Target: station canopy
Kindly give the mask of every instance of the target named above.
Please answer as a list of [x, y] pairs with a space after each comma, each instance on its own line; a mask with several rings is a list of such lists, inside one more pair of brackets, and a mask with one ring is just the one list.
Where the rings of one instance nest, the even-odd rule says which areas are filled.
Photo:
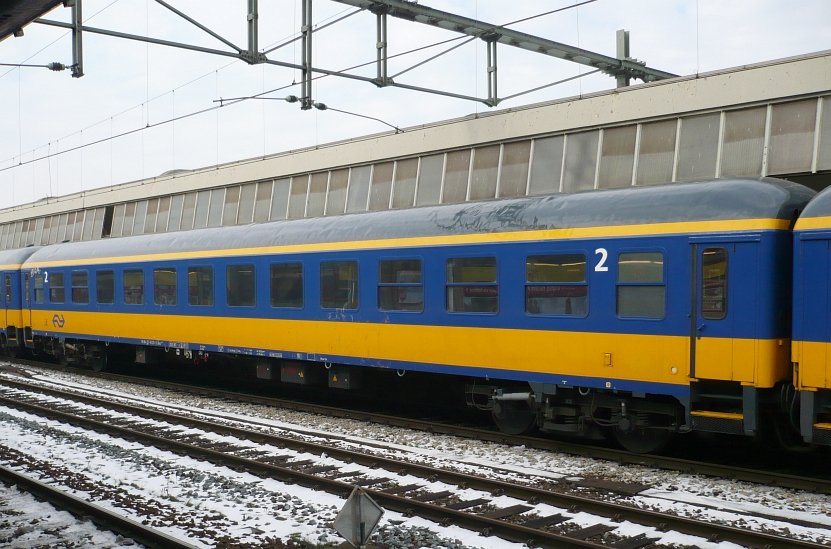
[[23, 32], [23, 28], [37, 18], [45, 14], [58, 6], [63, 5], [63, 0], [2, 0], [0, 3], [0, 41], [4, 40], [10, 36], [20, 36]]

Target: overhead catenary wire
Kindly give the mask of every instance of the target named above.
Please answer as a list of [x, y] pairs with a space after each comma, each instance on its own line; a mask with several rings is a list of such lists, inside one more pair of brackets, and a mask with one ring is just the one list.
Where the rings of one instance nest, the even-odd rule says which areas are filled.
[[[150, 129], [155, 128], [197, 116], [245, 101], [255, 99], [299, 85], [294, 81], [292, 83], [248, 96], [220, 100], [218, 105], [196, 110], [182, 115], [173, 117], [153, 123], [149, 123], [149, 111], [146, 116], [144, 126], [128, 130], [99, 139], [63, 150], [52, 152], [47, 152], [47, 155], [35, 158], [33, 154], [44, 145], [31, 149], [33, 156], [32, 160], [22, 161], [23, 152], [17, 156], [8, 158], [3, 162], [12, 162], [17, 158], [19, 163], [0, 168], [0, 172], [8, 171], [20, 166], [45, 160], [109, 141], [118, 139]], [[58, 143], [84, 131], [95, 127], [109, 120], [111, 127], [113, 119], [141, 107], [143, 116], [145, 107], [149, 110], [149, 103], [180, 90], [213, 74], [218, 79], [218, 72], [235, 64], [239, 60], [234, 60], [210, 72], [195, 78], [170, 90], [149, 98], [149, 84], [147, 101], [123, 110], [102, 120], [56, 140]], [[464, 40], [464, 43], [453, 47], [397, 74], [398, 76], [474, 40], [464, 36], [458, 36], [395, 54], [387, 58], [393, 59], [456, 41]], [[596, 2], [598, 0], [586, 0], [581, 2], [506, 23], [495, 28], [513, 25]], [[599, 72], [597, 70], [547, 84], [503, 98], [510, 99], [529, 93]], [[318, 75], [311, 79], [315, 81], [328, 76], [346, 74], [350, 71], [377, 63], [374, 59], [369, 61], [348, 67], [340, 70]], [[342, 16], [348, 10], [344, 10], [322, 21], [338, 18], [322, 26], [316, 25], [315, 31], [321, 30], [364, 10], [359, 9]], [[378, 121], [393, 128], [398, 132], [400, 128], [383, 120], [353, 112], [327, 107], [327, 109]], [[294, 43], [299, 39], [301, 33], [296, 33], [294, 38], [283, 42], [275, 47], [269, 46], [263, 49], [262, 53], [269, 53]], [[115, 0], [88, 18], [87, 21], [91, 19], [119, 1]], [[57, 39], [31, 56], [30, 59], [59, 40]], [[219, 146], [217, 142], [216, 161], [219, 165]]]
[[[216, 73], [237, 64], [238, 60], [233, 60], [211, 71], [190, 80], [168, 91], [149, 97], [149, 86], [146, 100], [110, 115], [103, 119], [83, 127], [80, 129], [55, 139], [56, 143], [67, 139], [84, 131], [90, 130], [112, 119], [117, 118], [137, 109], [141, 109], [144, 122], [144, 110], [147, 104], [160, 99], [176, 91], [181, 90], [199, 81], [212, 76], [216, 79]], [[61, 37], [48, 44], [27, 59], [31, 59], [70, 33], [64, 33]], [[84, 20], [86, 23], [120, 0], [116, 0]], [[350, 10], [346, 9], [333, 15], [323, 19], [322, 22], [327, 22], [331, 19], [337, 18], [345, 12]], [[300, 33], [293, 33], [294, 39], [283, 43], [278, 47], [283, 47], [294, 42], [300, 37]], [[2, 160], [4, 162], [12, 162], [18, 158], [22, 158], [22, 154]], [[264, 92], [259, 95], [276, 92], [287, 87], [283, 86]], [[344, 72], [355, 68], [367, 65], [362, 64], [355, 67], [343, 69]], [[32, 149], [31, 153], [44, 146], [42, 145]], [[333, 23], [326, 23], [319, 28], [324, 28]], [[207, 111], [199, 110], [192, 114], [202, 113]], [[320, 78], [328, 75], [320, 75], [314, 78]], [[113, 137], [118, 138], [123, 135], [119, 134]], [[273, 48], [267, 51], [272, 51], [277, 48]], [[146, 128], [155, 127], [155, 124]], [[97, 141], [89, 144], [97, 144]], [[357, 9], [356, 13], [362, 11]], [[342, 16], [339, 20], [346, 18]], [[11, 72], [11, 70], [0, 77]], [[78, 150], [74, 148], [70, 150]]]

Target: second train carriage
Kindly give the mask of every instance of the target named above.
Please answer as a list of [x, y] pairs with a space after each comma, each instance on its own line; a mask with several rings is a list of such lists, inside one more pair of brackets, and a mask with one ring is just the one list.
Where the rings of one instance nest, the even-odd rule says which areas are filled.
[[27, 289], [31, 288], [31, 282], [27, 274], [21, 272], [22, 266], [26, 259], [36, 251], [35, 247], [0, 251], [0, 307], [0, 349], [10, 354], [19, 354], [25, 347], [26, 338], [31, 339], [30, 308], [26, 300], [30, 294]]
[[796, 225], [794, 233], [794, 279], [793, 342], [794, 384], [800, 399], [800, 430], [806, 442], [831, 445], [831, 190], [827, 189], [814, 198], [806, 208]]
[[258, 375], [305, 383], [318, 377], [338, 386], [360, 368], [371, 367], [457, 376], [467, 380], [467, 401], [490, 409], [499, 427], [514, 433], [536, 425], [544, 430], [582, 434], [611, 430], [626, 447], [644, 452], [659, 446], [673, 432], [693, 429], [754, 435], [764, 414], [776, 414], [779, 393], [789, 382], [791, 225], [814, 191], [783, 181], [741, 179], [439, 206], [48, 246], [34, 252], [25, 267], [35, 282], [30, 311], [35, 348], [100, 367], [111, 347], [135, 346], [138, 361], [149, 362], [168, 349], [184, 354], [227, 353], [259, 357]]

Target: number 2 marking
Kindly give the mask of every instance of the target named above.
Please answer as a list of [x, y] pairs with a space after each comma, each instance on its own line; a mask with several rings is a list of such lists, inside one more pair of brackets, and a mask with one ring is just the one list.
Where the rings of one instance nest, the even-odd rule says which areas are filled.
[[608, 268], [605, 264], [608, 258], [608, 251], [604, 248], [597, 248], [595, 251], [595, 255], [599, 255], [601, 256], [599, 260], [594, 269], [595, 272], [608, 272]]

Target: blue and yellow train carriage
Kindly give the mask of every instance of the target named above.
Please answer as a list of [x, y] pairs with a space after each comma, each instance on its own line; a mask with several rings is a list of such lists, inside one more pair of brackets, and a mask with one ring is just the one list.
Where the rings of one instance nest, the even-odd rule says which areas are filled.
[[581, 434], [610, 430], [630, 449], [651, 450], [675, 431], [698, 429], [754, 434], [762, 411], [775, 402], [774, 388], [790, 381], [788, 322], [792, 222], [812, 193], [803, 187], [775, 180], [722, 180], [702, 183], [501, 200], [339, 216], [48, 246], [34, 253], [26, 265], [43, 291], [32, 298], [31, 313], [36, 346], [61, 357], [101, 365], [111, 350], [128, 344], [140, 362], [155, 360], [171, 350], [191, 356], [226, 354], [257, 356], [259, 375], [306, 383], [316, 380], [338, 387], [366, 367], [425, 372], [466, 381], [466, 400], [491, 410], [498, 425], [508, 432], [532, 427]]
[[831, 445], [831, 190], [827, 189], [815, 197], [805, 209], [795, 227], [793, 337], [794, 382], [800, 397], [800, 430], [806, 442]]
[[16, 355], [25, 348], [25, 339], [31, 339], [31, 331], [26, 329], [30, 325], [28, 313], [28, 307], [24, 307], [24, 300], [29, 283], [26, 278], [21, 276], [21, 266], [36, 250], [35, 246], [21, 249], [0, 251], [0, 284], [2, 288], [0, 292], [0, 351], [9, 354]]

